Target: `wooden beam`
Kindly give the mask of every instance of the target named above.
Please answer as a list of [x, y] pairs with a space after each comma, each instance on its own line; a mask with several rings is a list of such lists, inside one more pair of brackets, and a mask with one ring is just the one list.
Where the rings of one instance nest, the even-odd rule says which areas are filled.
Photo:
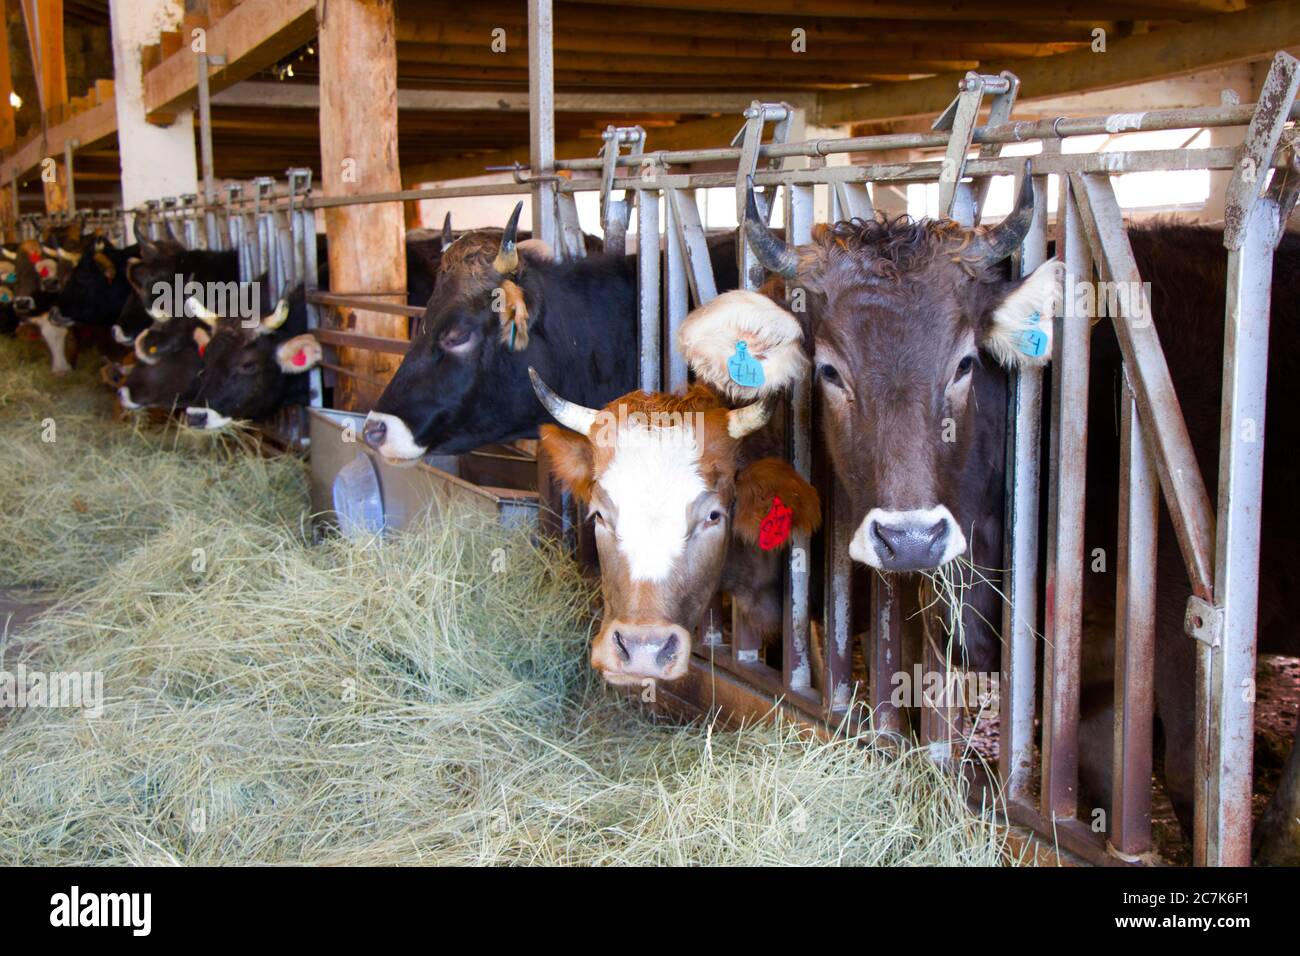
[[48, 117], [55, 117], [49, 122], [57, 122], [58, 114], [67, 99], [67, 89], [63, 35], [63, 0], [22, 0], [22, 6], [41, 111]]
[[[14, 109], [10, 101], [13, 87], [8, 41], [6, 0], [0, 0], [0, 26], [4, 27], [2, 39], [0, 43], [0, 151], [9, 151], [14, 144], [16, 135]], [[0, 208], [0, 216], [12, 217], [12, 209]]]
[[[943, 60], [1050, 55], [1090, 41], [1090, 31], [1080, 29], [1073, 41], [1052, 43], [986, 42], [979, 33], [968, 33], [959, 41], [927, 38], [926, 42], [882, 41], [875, 37], [820, 39], [795, 52], [789, 32], [781, 40], [755, 40], [748, 36], [712, 37], [642, 34], [590, 30], [565, 30], [555, 36], [555, 49], [557, 53], [633, 54], [638, 56], [747, 59], [830, 60], [842, 64], [855, 61]], [[485, 24], [471, 24], [449, 20], [398, 23], [399, 60], [411, 45], [444, 50], [449, 47], [466, 48], [475, 63], [502, 58], [509, 53], [526, 54], [526, 36], [507, 37], [507, 53], [484, 54], [489, 27]]]
[[64, 147], [71, 139], [79, 143], [78, 150], [82, 150], [113, 135], [117, 129], [116, 106], [114, 101], [110, 99], [73, 116], [63, 123], [49, 129], [43, 140], [39, 132], [31, 137], [0, 165], [0, 182], [7, 182], [16, 175], [22, 177], [37, 167], [46, 156], [61, 159]]
[[[393, 0], [329, 0], [319, 34], [321, 73], [320, 147], [323, 190], [327, 197], [400, 190], [401, 182], [397, 150], [397, 67]], [[405, 289], [404, 214], [401, 202], [330, 208], [325, 211], [331, 283], [337, 289]], [[369, 409], [381, 393], [370, 381], [387, 382], [398, 365], [392, 356], [355, 349], [339, 349], [342, 364], [364, 377], [344, 376], [335, 399], [340, 407], [355, 410]], [[388, 338], [406, 338], [406, 317], [342, 309], [339, 316], [355, 332]]]
[[[786, 100], [800, 106], [812, 106], [816, 97], [805, 93], [689, 93], [626, 94], [590, 92], [556, 94], [556, 113], [695, 113], [740, 112], [756, 98], [766, 101]], [[528, 93], [519, 91], [462, 91], [399, 89], [397, 93], [398, 111], [459, 112], [498, 112], [527, 113]], [[300, 109], [319, 109], [319, 87], [304, 83], [279, 83], [246, 80], [213, 96], [213, 106]]]
[[[618, 33], [736, 40], [791, 42], [793, 29], [802, 29], [811, 46], [818, 41], [883, 43], [910, 42], [967, 42], [976, 37], [983, 42], [1077, 42], [1090, 40], [1092, 30], [1099, 27], [1114, 35], [1119, 29], [1119, 21], [1100, 18], [1058, 19], [979, 19], [968, 13], [953, 20], [921, 21], [908, 17], [901, 19], [867, 19], [860, 17], [813, 17], [787, 9], [783, 14], [765, 15], [734, 8], [725, 13], [698, 11], [687, 13], [633, 8], [583, 0], [561, 5], [556, 17], [560, 33], [588, 30], [598, 33], [601, 24], [616, 23]], [[400, 17], [404, 8], [399, 8], [398, 39], [448, 43], [465, 36], [485, 46], [493, 28], [505, 28], [510, 45], [526, 44], [526, 15], [522, 7], [510, 9], [467, 7], [458, 2], [431, 3], [421, 0], [408, 19]]]
[[[891, 55], [883, 48], [876, 51], [880, 55], [869, 58], [851, 57], [845, 60], [814, 58], [785, 49], [784, 54], [762, 62], [728, 57], [635, 55], [620, 53], [568, 53], [556, 56], [556, 70], [620, 73], [724, 75], [740, 72], [768, 72], [790, 77], [809, 75], [823, 77], [841, 76], [849, 79], [875, 73], [926, 73], [973, 69], [979, 60], [960, 61], [931, 59], [913, 60], [901, 57], [911, 49], [899, 50], [899, 56]], [[446, 66], [465, 66], [492, 69], [512, 68], [528, 69], [528, 52], [525, 47], [497, 54], [473, 47], [398, 43], [398, 57], [400, 62], [436, 64], [439, 70]]]
[[[1279, 0], [1237, 12], [1205, 18], [1183, 26], [1108, 41], [1105, 54], [1087, 50], [1043, 58], [993, 63], [981, 68], [983, 72], [1010, 70], [1021, 78], [1020, 101], [1100, 90], [1196, 72], [1203, 69], [1265, 57], [1279, 49], [1300, 44], [1300, 2]], [[937, 114], [952, 101], [960, 75], [951, 74], [903, 83], [822, 94], [814, 122], [825, 125], [847, 122]]]
[[[946, 0], [839, 0], [745, 0], [743, 10], [757, 14], [776, 14], [873, 19], [894, 18], [917, 20], [1006, 19], [1077, 19], [1081, 5], [1073, 0], [963, 0], [959, 4]], [[1098, 16], [1125, 20], [1170, 17], [1179, 19], [1238, 10], [1245, 6], [1244, 0], [1093, 0], [1086, 6]], [[623, 0], [623, 6], [691, 11], [738, 12], [738, 5], [724, 0]], [[588, 0], [568, 0], [578, 6]]]
[[[245, 0], [209, 28], [206, 35], [207, 53], [226, 56], [226, 65], [210, 74], [210, 89], [214, 92], [234, 84], [271, 65], [309, 40], [316, 34], [316, 0]], [[195, 107], [197, 100], [197, 58], [187, 41], [176, 53], [148, 71], [144, 78], [144, 102], [147, 116], [152, 119]]]

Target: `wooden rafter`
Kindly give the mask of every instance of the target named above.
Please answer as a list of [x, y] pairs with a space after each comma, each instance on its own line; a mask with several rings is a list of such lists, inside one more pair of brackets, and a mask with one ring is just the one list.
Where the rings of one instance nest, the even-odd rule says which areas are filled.
[[63, 0], [21, 0], [36, 84], [42, 112], [46, 115], [48, 123], [58, 123], [63, 105], [67, 102], [67, 87], [63, 35]]

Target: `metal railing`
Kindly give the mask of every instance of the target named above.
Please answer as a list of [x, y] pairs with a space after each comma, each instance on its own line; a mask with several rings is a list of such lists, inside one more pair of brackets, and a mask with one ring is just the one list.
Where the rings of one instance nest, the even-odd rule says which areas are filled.
[[[366, 294], [316, 291], [315, 209], [472, 196], [529, 195], [546, 203], [543, 234], [561, 258], [584, 255], [574, 196], [599, 191], [607, 252], [624, 253], [632, 208], [637, 212], [639, 300], [639, 385], [648, 390], [682, 390], [689, 371], [671, 346], [688, 311], [717, 295], [696, 198], [700, 188], [733, 187], [742, 219], [746, 181], [762, 189], [768, 213], [780, 193], [788, 242], [810, 242], [816, 189], [828, 192], [833, 220], [872, 216], [872, 184], [939, 182], [943, 212], [968, 225], [978, 225], [990, 177], [1019, 175], [1025, 161], [998, 155], [1005, 143], [1040, 142], [1033, 169], [1034, 217], [1018, 260], [1024, 275], [1048, 258], [1048, 177], [1060, 183], [1054, 250], [1072, 277], [1141, 283], [1111, 180], [1115, 174], [1164, 170], [1232, 170], [1225, 237], [1230, 259], [1222, 421], [1263, 416], [1272, 253], [1296, 197], [1296, 161], [1283, 127], [1299, 117], [1297, 61], [1279, 53], [1258, 104], [1018, 123], [1010, 120], [1018, 85], [1014, 77], [969, 75], [935, 132], [788, 142], [792, 106], [754, 102], [730, 148], [646, 152], [644, 132], [610, 127], [600, 157], [561, 160], [504, 184], [413, 189], [346, 197], [314, 196], [307, 171], [291, 170], [283, 190], [267, 179], [207, 201], [191, 196], [152, 205], [148, 229], [187, 244], [238, 250], [242, 279], [267, 274], [275, 291], [303, 281], [312, 304], [312, 326], [324, 344], [401, 353], [407, 343], [320, 326], [318, 307], [417, 315], [419, 308], [379, 304]], [[1150, 850], [1156, 525], [1160, 500], [1167, 504], [1194, 592], [1188, 615], [1188, 639], [1198, 640], [1195, 861], [1204, 865], [1249, 863], [1253, 702], [1230, 690], [1254, 674], [1262, 439], [1248, 444], [1226, 423], [1221, 438], [1217, 510], [1203, 483], [1154, 328], [1136, 321], [1132, 302], [1112, 317], [1123, 355], [1116, 671], [1116, 737], [1109, 835], [1078, 819], [1078, 747], [1089, 328], [1067, 298], [1054, 342], [1047, 475], [1041, 475], [1043, 371], [1016, 371], [1010, 378], [998, 786], [1008, 817], [1092, 861], [1137, 860]], [[761, 697], [778, 697], [803, 715], [835, 725], [851, 714], [853, 592], [847, 545], [852, 532], [847, 497], [832, 477], [826, 484], [822, 555], [805, 535], [794, 539], [786, 575], [780, 667], [761, 662], [757, 638], [735, 622], [729, 636], [710, 618], [697, 643], [698, 667], [723, 670]], [[869, 595], [871, 625], [863, 643], [870, 721], [878, 731], [899, 731], [903, 717], [890, 701], [890, 675], [900, 662], [904, 627], [900, 595], [873, 571]], [[1244, 147], [1062, 153], [1061, 140], [1072, 136], [1247, 125]], [[813, 477], [813, 391], [806, 383], [787, 398], [781, 422], [795, 468]], [[808, 661], [813, 557], [822, 560], [825, 661], [818, 693]], [[923, 718], [920, 735], [945, 760], [960, 729], [951, 714]], [[943, 147], [937, 161], [871, 163], [862, 160], [876, 151]], [[763, 272], [741, 235], [736, 246], [742, 287], [757, 288]], [[1043, 640], [1041, 757], [1035, 756], [1036, 655]], [[543, 502], [564, 513], [543, 460], [538, 479]], [[692, 173], [694, 163], [736, 162], [735, 171]], [[1048, 495], [1046, 540], [1038, 541], [1043, 477]], [[991, 123], [975, 125], [984, 98], [991, 98]], [[858, 162], [828, 167], [825, 157], [853, 153]], [[1038, 580], [1041, 552], [1046, 553], [1046, 581]], [[761, 142], [768, 124], [774, 124], [773, 142]]]

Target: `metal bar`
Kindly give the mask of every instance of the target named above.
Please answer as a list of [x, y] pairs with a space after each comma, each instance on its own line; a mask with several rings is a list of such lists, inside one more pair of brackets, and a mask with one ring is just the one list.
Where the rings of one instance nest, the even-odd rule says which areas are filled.
[[[1027, 366], [1012, 373], [1009, 384], [1004, 559], [1008, 569], [1004, 582], [1002, 633], [1005, 646], [1001, 658], [999, 757], [999, 775], [1007, 799], [1027, 799], [1031, 782], [1034, 741], [1037, 639], [1041, 421], [1042, 417], [1043, 369]], [[1047, 176], [1034, 176], [1034, 215], [1020, 253], [1019, 272], [1026, 276], [1047, 259]]]
[[409, 349], [410, 344], [407, 340], [393, 339], [334, 329], [316, 328], [310, 331], [323, 344], [363, 349], [390, 354], [404, 355]]
[[866, 184], [838, 182], [832, 184], [833, 220], [837, 222], [855, 219], [871, 220], [875, 214], [870, 195]]
[[75, 212], [76, 204], [74, 173], [74, 150], [80, 144], [76, 139], [70, 139], [64, 145], [64, 172], [67, 184], [66, 193], [66, 204], [68, 212]]
[[668, 220], [664, 229], [664, 312], [665, 334], [661, 354], [667, 356], [664, 387], [671, 392], [684, 392], [688, 383], [688, 370], [685, 357], [676, 346], [677, 334], [689, 310], [689, 281], [685, 250], [674, 210], [674, 197], [665, 192], [665, 214]]
[[[1197, 595], [1208, 600], [1212, 593], [1212, 543], [1215, 525], [1208, 495], [1154, 325], [1149, 294], [1143, 285], [1109, 176], [1071, 175], [1071, 188], [1086, 200], [1082, 222], [1094, 241], [1107, 278], [1130, 292], [1117, 296], [1121, 314], [1114, 324], [1125, 363], [1132, 376], [1139, 407], [1139, 417], [1149, 436], [1182, 555]], [[1067, 304], [1071, 294], [1067, 275]]]
[[958, 94], [952, 106], [935, 122], [934, 129], [947, 129], [949, 134], [939, 182], [939, 216], [946, 218], [952, 216], [957, 190], [962, 178], [967, 154], [971, 147], [973, 132], [985, 91], [983, 82], [978, 74], [967, 73], [967, 84]]
[[1118, 539], [1116, 562], [1115, 702], [1110, 843], [1123, 857], [1131, 858], [1151, 850], [1152, 759], [1154, 702], [1156, 574], [1159, 506], [1159, 479], [1140, 424], [1132, 388], [1126, 372], [1121, 398]]
[[528, 0], [530, 158], [531, 168], [539, 176], [532, 186], [532, 230], [534, 238], [540, 238], [554, 248], [557, 244], [553, 175], [555, 159], [553, 16], [551, 0]]
[[328, 292], [313, 292], [308, 295], [308, 301], [321, 305], [367, 311], [378, 313], [411, 317], [420, 317], [425, 313], [423, 308], [403, 304], [376, 302], [369, 298], [356, 297]]
[[1267, 194], [1253, 203], [1242, 226], [1237, 248], [1229, 251], [1215, 557], [1214, 596], [1223, 616], [1219, 647], [1197, 642], [1196, 779], [1194, 862], [1198, 865], [1246, 866], [1250, 864], [1254, 696], [1244, 690], [1254, 681], [1260, 556], [1260, 503], [1262, 498], [1268, 347], [1274, 252], [1294, 206], [1300, 173], [1294, 153], [1288, 150], [1289, 174], [1276, 174]]
[[[209, 250], [218, 248], [216, 215], [210, 210], [215, 202], [215, 186], [213, 148], [211, 130], [211, 100], [209, 78], [210, 57], [206, 52], [200, 52], [197, 56], [197, 85], [199, 112], [200, 147], [204, 202], [208, 208], [205, 212], [208, 243]], [[218, 59], [224, 62], [224, 56]]]
[[1089, 318], [1076, 312], [1076, 298], [1069, 294], [1072, 276], [1091, 282], [1092, 270], [1076, 196], [1068, 180], [1062, 180], [1063, 243], [1068, 285], [1062, 317], [1058, 320], [1053, 346], [1052, 430], [1051, 435], [1051, 482], [1049, 490], [1042, 743], [1042, 814], [1049, 819], [1073, 819], [1077, 811], [1077, 746], [1082, 604], [1088, 382], [1090, 330]]
[[901, 639], [902, 609], [898, 593], [889, 579], [872, 570], [870, 595], [872, 621], [868, 659], [873, 730], [883, 733], [897, 733], [901, 731], [901, 714], [892, 701], [893, 678], [903, 667]]
[[[974, 144], [1023, 142], [1034, 140], [1059, 140], [1072, 137], [1158, 130], [1214, 128], [1248, 125], [1254, 114], [1255, 104], [1233, 106], [1201, 107], [1112, 114], [1085, 118], [1057, 118], [1034, 121], [1019, 121], [975, 128], [971, 138]], [[946, 132], [893, 134], [766, 144], [757, 152], [760, 159], [824, 156], [843, 153], [945, 147], [950, 139]], [[679, 165], [740, 159], [741, 148], [733, 146], [687, 150], [650, 152], [646, 155], [660, 163]], [[556, 169], [575, 171], [599, 170], [601, 160], [585, 158], [556, 162]], [[1300, 103], [1291, 105], [1288, 117], [1300, 122]], [[620, 158], [618, 165], [635, 165], [629, 159]]]
[[839, 712], [848, 707], [853, 695], [852, 664], [852, 597], [851, 588], [852, 562], [848, 549], [853, 534], [852, 511], [848, 495], [833, 473], [828, 478], [828, 493], [824, 508], [825, 623], [823, 634], [824, 645], [823, 652], [824, 667], [823, 684], [825, 707], [828, 712]]
[[639, 191], [636, 196], [638, 225], [637, 268], [638, 283], [639, 383], [642, 391], [657, 392], [662, 388], [660, 244], [659, 192]]
[[1300, 61], [1280, 50], [1274, 57], [1249, 123], [1242, 148], [1242, 158], [1235, 168], [1226, 190], [1224, 226], [1225, 244], [1230, 251], [1240, 248], [1243, 238], [1242, 234], [1253, 204], [1264, 188], [1265, 178], [1260, 171], [1274, 154], [1300, 87]]
[[716, 297], [717, 293], [706, 237], [700, 219], [699, 210], [694, 191], [690, 190], [669, 190], [667, 194], [672, 224], [685, 258], [686, 274], [692, 295], [697, 306], [706, 304]]
[[[796, 532], [791, 538], [787, 584], [784, 590], [783, 639], [783, 679], [786, 687], [793, 692], [809, 692], [811, 685], [811, 666], [809, 654], [809, 603], [811, 535]], [[791, 389], [788, 406], [789, 412], [788, 446], [792, 465], [802, 478], [811, 480], [812, 385], [810, 376], [806, 376]], [[784, 189], [786, 230], [791, 242], [802, 245], [811, 242], [814, 195], [811, 185]]]

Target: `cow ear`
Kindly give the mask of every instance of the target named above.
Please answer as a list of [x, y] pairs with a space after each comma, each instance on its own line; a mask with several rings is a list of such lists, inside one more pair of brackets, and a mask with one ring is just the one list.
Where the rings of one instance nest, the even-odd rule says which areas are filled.
[[281, 370], [287, 374], [296, 374], [308, 371], [316, 366], [322, 358], [322, 349], [315, 337], [310, 334], [303, 334], [294, 337], [280, 344], [276, 350], [276, 360]]
[[733, 534], [748, 544], [771, 550], [785, 544], [791, 532], [810, 534], [819, 527], [821, 520], [820, 500], [817, 491], [795, 471], [789, 463], [777, 458], [763, 458], [740, 470], [736, 480], [736, 498]]
[[198, 348], [200, 355], [201, 355], [211, 340], [211, 336], [208, 330], [202, 326], [196, 326], [192, 332], [193, 340]]
[[111, 259], [106, 255], [101, 252], [94, 253], [94, 261], [110, 284], [114, 281], [116, 274], [116, 267]]
[[594, 474], [593, 448], [589, 438], [557, 425], [543, 424], [539, 430], [542, 446], [549, 460], [553, 472], [567, 488], [583, 502], [590, 503]]
[[139, 296], [144, 297], [145, 294], [142, 288], [140, 277], [137, 275], [137, 271], [144, 261], [136, 257], [132, 257], [128, 259], [125, 272], [128, 282]]
[[799, 319], [768, 297], [752, 291], [734, 290], [720, 295], [688, 316], [678, 333], [678, 346], [697, 377], [736, 402], [750, 403], [767, 395], [789, 388], [803, 379], [808, 372], [809, 362], [804, 350], [804, 333]]
[[527, 348], [529, 340], [528, 329], [528, 311], [523, 291], [513, 280], [504, 280], [494, 292], [494, 307], [497, 312], [500, 325], [500, 340], [507, 349], [514, 352], [522, 351]]
[[1008, 368], [1045, 365], [1051, 361], [1055, 319], [1060, 314], [1063, 298], [1063, 263], [1054, 259], [1042, 264], [995, 307], [984, 334], [983, 346], [999, 363]]

